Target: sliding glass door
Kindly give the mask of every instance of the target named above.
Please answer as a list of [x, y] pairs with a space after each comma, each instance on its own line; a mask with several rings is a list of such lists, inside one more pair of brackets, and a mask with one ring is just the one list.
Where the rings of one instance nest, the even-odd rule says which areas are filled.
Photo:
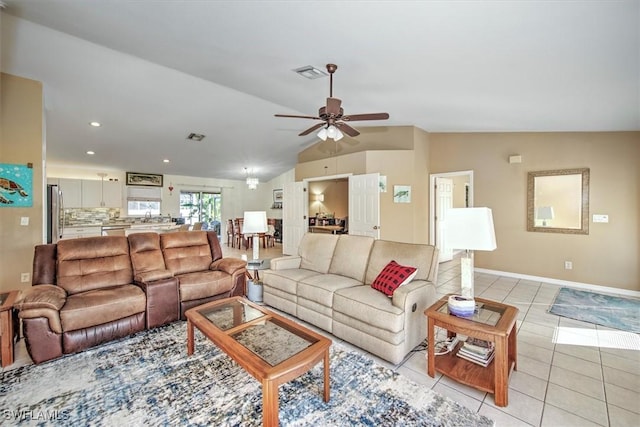
[[192, 224], [199, 222], [203, 223], [202, 229], [209, 230], [215, 230], [218, 235], [220, 235], [221, 212], [221, 203], [222, 201], [220, 193], [192, 191], [181, 191], [180, 196], [180, 210], [181, 216], [185, 219], [185, 223]]

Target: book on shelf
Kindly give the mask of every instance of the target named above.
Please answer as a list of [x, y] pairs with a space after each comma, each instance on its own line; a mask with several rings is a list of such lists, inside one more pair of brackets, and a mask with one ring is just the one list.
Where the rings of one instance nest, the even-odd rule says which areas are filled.
[[485, 367], [490, 363], [494, 356], [495, 350], [495, 346], [494, 342], [482, 340], [475, 338], [468, 337], [458, 351], [457, 354], [460, 357]]
[[468, 353], [463, 350], [464, 347], [461, 347], [459, 351], [457, 352], [457, 356], [461, 358], [469, 361], [484, 367], [487, 367], [491, 362], [495, 356], [495, 352], [491, 352], [487, 357], [488, 358], [484, 358]]

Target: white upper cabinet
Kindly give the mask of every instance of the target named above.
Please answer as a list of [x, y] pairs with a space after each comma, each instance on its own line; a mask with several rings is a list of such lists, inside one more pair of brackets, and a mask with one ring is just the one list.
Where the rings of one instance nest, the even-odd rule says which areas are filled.
[[62, 192], [63, 202], [63, 208], [82, 208], [82, 187], [81, 180], [77, 179], [73, 179], [59, 178], [58, 183], [59, 187]]
[[[56, 179], [63, 194], [63, 204], [64, 208], [98, 208], [102, 207], [109, 208], [122, 208], [122, 187], [120, 181], [85, 180], [60, 178]], [[48, 179], [48, 182], [53, 179]]]

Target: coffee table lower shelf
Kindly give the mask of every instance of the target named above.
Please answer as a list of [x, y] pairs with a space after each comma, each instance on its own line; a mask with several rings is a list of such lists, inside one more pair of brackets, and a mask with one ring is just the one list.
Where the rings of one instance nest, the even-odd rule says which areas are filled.
[[[463, 344], [459, 343], [452, 352], [442, 355], [435, 356], [435, 371], [440, 373], [458, 382], [495, 395], [495, 373], [494, 360], [486, 367], [484, 367], [456, 356], [458, 350]], [[509, 368], [508, 374], [509, 378], [515, 366], [515, 361], [511, 361]]]

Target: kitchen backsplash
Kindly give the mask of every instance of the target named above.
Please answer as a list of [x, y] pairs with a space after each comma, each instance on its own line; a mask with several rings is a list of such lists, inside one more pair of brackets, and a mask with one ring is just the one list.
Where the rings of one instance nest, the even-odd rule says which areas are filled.
[[64, 222], [67, 226], [101, 223], [116, 219], [120, 217], [120, 208], [92, 208], [88, 209], [78, 208], [72, 208], [70, 209], [65, 209]]

